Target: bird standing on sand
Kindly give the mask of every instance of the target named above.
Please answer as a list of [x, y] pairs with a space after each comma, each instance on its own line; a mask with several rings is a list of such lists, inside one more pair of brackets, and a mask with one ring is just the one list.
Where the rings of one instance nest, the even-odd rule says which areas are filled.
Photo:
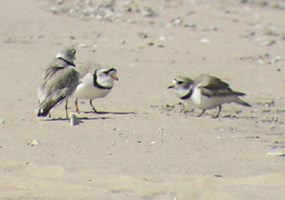
[[56, 57], [49, 66], [43, 73], [42, 82], [38, 90], [39, 108], [37, 116], [39, 117], [43, 117], [47, 116], [52, 108], [66, 100], [65, 108], [66, 112], [66, 117], [68, 120], [68, 106], [67, 108], [68, 99], [74, 92], [79, 82], [79, 73], [76, 71], [74, 61], [76, 58], [76, 51], [73, 47], [69, 47], [58, 53]]
[[112, 89], [114, 84], [114, 80], [118, 80], [117, 74], [117, 70], [113, 68], [106, 68], [100, 67], [94, 70], [90, 69], [85, 72], [82, 73], [81, 76], [80, 82], [76, 89], [76, 90], [73, 95], [74, 98], [76, 98], [75, 103], [76, 110], [79, 114], [78, 99], [80, 99], [89, 100], [90, 105], [95, 113], [99, 112], [95, 109], [95, 108], [92, 103], [92, 100], [98, 98], [102, 98], [109, 94]]
[[193, 80], [187, 77], [183, 76], [179, 76], [174, 79], [172, 85], [167, 88], [174, 88], [179, 98], [183, 100], [190, 100], [196, 108], [202, 109], [202, 113], [198, 116], [200, 117], [204, 114], [207, 109], [211, 109], [217, 107], [219, 108], [218, 112], [215, 118], [218, 118], [220, 113], [222, 109], [222, 104], [229, 103], [233, 102], [244, 106], [251, 107], [251, 105], [240, 99], [239, 96], [243, 96], [246, 94], [244, 93], [234, 91], [230, 88], [229, 84], [216, 77], [207, 75], [206, 74], [202, 74], [193, 81]]

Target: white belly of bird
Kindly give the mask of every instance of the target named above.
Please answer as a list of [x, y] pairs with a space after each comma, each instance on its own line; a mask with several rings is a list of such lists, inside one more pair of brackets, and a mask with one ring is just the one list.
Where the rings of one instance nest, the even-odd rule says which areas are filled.
[[194, 105], [196, 107], [202, 109], [211, 109], [223, 104], [226, 103], [236, 102], [238, 99], [238, 97], [236, 96], [215, 97], [209, 97], [202, 95], [201, 96], [201, 92], [199, 88], [198, 89], [196, 88], [193, 93], [191, 97], [191, 101]]
[[111, 90], [112, 89], [103, 89], [97, 88], [93, 86], [93, 83], [82, 83], [78, 85], [76, 90], [74, 94], [73, 93], [73, 97], [81, 99], [89, 100], [90, 99], [102, 98], [109, 94]]

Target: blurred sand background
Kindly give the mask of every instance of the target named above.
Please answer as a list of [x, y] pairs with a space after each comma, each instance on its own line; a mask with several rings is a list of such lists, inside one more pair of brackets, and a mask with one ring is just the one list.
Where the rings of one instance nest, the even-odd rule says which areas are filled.
[[[285, 1], [180, 0], [136, 1], [125, 0], [109, 1], [97, 1], [7, 0], [0, 0], [1, 83], [0, 98], [0, 200], [71, 200], [75, 199], [170, 200], [194, 199], [205, 200], [284, 200], [285, 189], [285, 162], [283, 154], [285, 150], [285, 104], [284, 100], [285, 84]], [[59, 50], [73, 44], [77, 49], [77, 63], [92, 61], [117, 68], [120, 81], [116, 82], [113, 91], [104, 99], [93, 101], [96, 108], [105, 113], [99, 114], [85, 112], [79, 113], [80, 125], [74, 126], [60, 118], [65, 116], [63, 104], [52, 111], [53, 120], [36, 118], [37, 103], [36, 90], [43, 71]], [[180, 74], [195, 78], [202, 72], [217, 76], [230, 83], [233, 89], [247, 93], [245, 100], [252, 104], [252, 109], [235, 105], [225, 105], [219, 119], [212, 119], [217, 110], [210, 110], [201, 118], [196, 117], [199, 110], [184, 113], [185, 107], [172, 91], [166, 89], [174, 77]], [[83, 111], [91, 111], [88, 102], [81, 102], [80, 106]], [[74, 111], [73, 99], [69, 107]]]

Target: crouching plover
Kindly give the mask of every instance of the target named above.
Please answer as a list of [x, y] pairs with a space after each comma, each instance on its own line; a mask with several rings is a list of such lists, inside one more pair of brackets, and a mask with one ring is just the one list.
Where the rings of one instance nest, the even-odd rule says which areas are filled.
[[250, 107], [251, 105], [240, 99], [239, 96], [243, 96], [246, 94], [240, 92], [234, 91], [230, 88], [229, 84], [216, 77], [206, 75], [202, 74], [193, 81], [193, 80], [187, 77], [183, 76], [179, 76], [174, 79], [172, 85], [167, 88], [174, 88], [179, 98], [183, 100], [190, 100], [196, 108], [202, 109], [202, 113], [198, 117], [202, 116], [207, 109], [211, 109], [217, 107], [219, 108], [217, 115], [214, 117], [218, 118], [222, 108], [222, 104], [229, 103], [233, 102], [245, 106]]
[[84, 72], [81, 73], [81, 77], [80, 82], [76, 89], [76, 90], [73, 95], [74, 98], [76, 98], [75, 103], [76, 110], [79, 114], [78, 99], [89, 100], [89, 103], [95, 113], [98, 112], [95, 108], [92, 103], [92, 100], [98, 98], [102, 98], [109, 94], [112, 89], [114, 84], [114, 80], [118, 80], [117, 74], [117, 70], [113, 68], [106, 68], [100, 67], [94, 70], [90, 69], [89, 69]]
[[79, 72], [76, 71], [74, 61], [76, 57], [76, 50], [71, 47], [65, 49], [57, 54], [56, 58], [52, 62], [47, 69], [43, 72], [42, 82], [37, 92], [39, 101], [39, 108], [37, 116], [42, 117], [49, 115], [50, 110], [55, 106], [66, 100], [65, 108], [66, 112], [66, 118], [68, 118], [68, 113], [67, 100], [69, 97], [75, 90], [79, 82]]

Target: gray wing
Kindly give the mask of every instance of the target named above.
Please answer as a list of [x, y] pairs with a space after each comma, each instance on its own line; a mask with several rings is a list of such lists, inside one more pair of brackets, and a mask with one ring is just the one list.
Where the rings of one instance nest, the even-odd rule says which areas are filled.
[[73, 68], [71, 67], [51, 67], [46, 70], [46, 72], [44, 75], [44, 81], [41, 86], [39, 90], [40, 107], [47, 103], [52, 102], [56, 103], [56, 104], [63, 100], [74, 92], [79, 82], [79, 75], [77, 71]]
[[49, 65], [47, 69], [46, 69], [42, 75], [42, 77], [44, 81], [44, 82], [51, 78], [53, 75], [64, 68], [68, 67], [69, 65], [67, 63], [60, 59], [56, 58], [49, 64]]
[[215, 97], [220, 96], [220, 97], [236, 95], [237, 96], [241, 96], [246, 95], [243, 93], [234, 91], [230, 88], [229, 84], [216, 77], [212, 76], [208, 76], [208, 75], [203, 74], [196, 79], [195, 78], [196, 86], [200, 88], [203, 95], [210, 97]]

